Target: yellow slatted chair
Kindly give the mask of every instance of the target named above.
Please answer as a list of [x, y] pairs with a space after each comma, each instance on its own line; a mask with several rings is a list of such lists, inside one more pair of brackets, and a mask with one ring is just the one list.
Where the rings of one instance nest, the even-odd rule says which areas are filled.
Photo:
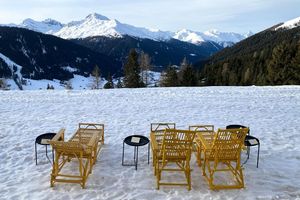
[[[99, 139], [98, 141], [98, 145], [97, 154], [98, 155], [101, 148], [104, 143], [104, 124], [94, 123], [79, 123], [79, 127], [77, 131], [74, 136], [78, 138], [79, 140], [79, 137], [91, 137], [91, 134], [97, 134]], [[75, 138], [72, 139], [75, 140]]]
[[[88, 176], [92, 173], [92, 169], [96, 162], [97, 156], [102, 145], [99, 145], [99, 131], [85, 131], [81, 128], [76, 131], [69, 141], [64, 141], [64, 135], [65, 129], [61, 129], [57, 135], [49, 142], [54, 150], [55, 154], [55, 158], [51, 175], [50, 186], [53, 187], [55, 182], [75, 183], [79, 183], [83, 189], [85, 187]], [[64, 169], [67, 163], [71, 161], [76, 161], [72, 163], [78, 164], [78, 172], [68, 172]]]
[[[241, 165], [241, 152], [244, 142], [245, 137], [248, 132], [248, 128], [244, 128], [242, 129], [218, 129], [217, 134], [216, 132], [212, 142], [200, 136], [199, 142], [200, 140], [203, 149], [204, 155], [204, 162], [202, 166], [203, 175], [205, 176], [209, 184], [210, 188], [214, 190], [223, 189], [235, 189], [244, 188], [244, 180], [243, 173]], [[216, 183], [216, 176], [222, 172], [226, 172], [222, 175], [232, 175], [233, 179], [228, 181], [226, 177], [226, 181], [222, 180], [226, 183]], [[227, 174], [228, 171], [231, 174]]]
[[[205, 139], [209, 142], [213, 141], [214, 137], [214, 125], [191, 125], [190, 127], [189, 125], [189, 130], [194, 131], [198, 132], [197, 133], [195, 137], [194, 142], [193, 151], [196, 152], [196, 156], [198, 165], [201, 166], [202, 160], [203, 147], [202, 147], [200, 142], [199, 141], [197, 142], [199, 139], [198, 135], [203, 135], [201, 136], [206, 138]], [[197, 145], [198, 143], [198, 147]]]
[[[196, 132], [192, 131], [184, 130], [170, 129], [166, 129], [163, 134], [162, 143], [160, 147], [158, 147], [157, 143], [154, 139], [152, 134], [153, 146], [158, 149], [155, 166], [156, 175], [157, 179], [157, 189], [159, 189], [161, 185], [170, 185], [187, 186], [189, 191], [191, 188], [191, 176], [190, 161], [192, 149], [193, 142]], [[162, 179], [162, 172], [166, 171], [173, 172], [183, 172], [186, 178], [186, 182], [164, 182], [160, 179]]]
[[[150, 128], [150, 140], [152, 141], [156, 140], [155, 141], [158, 147], [159, 146], [161, 145], [164, 132], [167, 129], [176, 129], [176, 124], [174, 123], [151, 123]], [[156, 161], [157, 149], [156, 147], [155, 149], [151, 142], [152, 159], [153, 161], [153, 166], [155, 166]], [[156, 173], [155, 170], [154, 173]], [[152, 136], [152, 140], [151, 138]]]

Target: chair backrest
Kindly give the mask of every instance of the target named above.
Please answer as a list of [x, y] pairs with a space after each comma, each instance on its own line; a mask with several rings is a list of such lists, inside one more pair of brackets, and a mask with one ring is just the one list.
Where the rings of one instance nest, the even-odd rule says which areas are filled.
[[100, 136], [104, 134], [104, 124], [92, 123], [79, 123], [79, 127], [77, 131], [77, 133], [79, 137], [79, 141], [81, 141], [85, 134], [89, 134], [98, 133], [98, 137], [99, 139], [102, 137]]
[[198, 132], [197, 133], [197, 134], [201, 134], [203, 136], [207, 138], [210, 138], [210, 140], [213, 140], [214, 132], [214, 125], [191, 125], [193, 126], [189, 126], [189, 130], [194, 131]]
[[181, 159], [190, 160], [192, 147], [194, 138], [196, 133], [195, 131], [184, 130], [172, 129], [166, 129], [163, 136], [162, 145], [162, 154], [163, 162], [165, 162], [171, 160]]
[[166, 129], [176, 129], [176, 124], [174, 123], [151, 123], [150, 131], [153, 132], [160, 132], [165, 130]]
[[189, 125], [189, 130], [193, 131], [202, 132], [214, 132], [214, 125], [191, 125], [190, 127]]
[[212, 145], [212, 150], [210, 154], [210, 157], [214, 157], [215, 159], [222, 160], [235, 160], [240, 157], [240, 153], [243, 146], [246, 135], [250, 129], [246, 128], [239, 128], [237, 129], [218, 129], [217, 133], [215, 134], [214, 139]]

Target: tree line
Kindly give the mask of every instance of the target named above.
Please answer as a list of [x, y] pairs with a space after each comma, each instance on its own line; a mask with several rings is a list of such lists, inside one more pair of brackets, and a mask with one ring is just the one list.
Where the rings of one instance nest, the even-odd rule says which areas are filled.
[[[150, 83], [150, 72], [153, 67], [151, 63], [151, 57], [147, 53], [143, 52], [138, 53], [135, 49], [131, 49], [129, 53], [123, 68], [124, 77], [122, 81], [119, 78], [117, 85], [114, 84], [110, 75], [108, 76], [107, 81], [108, 81], [104, 86], [104, 88], [118, 88], [122, 87], [129, 88], [135, 88], [148, 87]], [[161, 74], [160, 78], [159, 83], [155, 83], [155, 86], [167, 87], [190, 86], [196, 86], [200, 85], [199, 76], [198, 77], [199, 72], [193, 68], [192, 64], [189, 63], [185, 57], [179, 66], [169, 64], [169, 65]], [[93, 89], [100, 89], [99, 80], [100, 74], [100, 70], [97, 65], [92, 73], [94, 80], [94, 85]]]

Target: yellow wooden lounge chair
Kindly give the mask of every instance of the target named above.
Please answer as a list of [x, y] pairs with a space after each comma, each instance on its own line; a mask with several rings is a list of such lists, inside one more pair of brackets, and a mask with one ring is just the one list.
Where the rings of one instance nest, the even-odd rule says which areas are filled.
[[[241, 161], [240, 157], [245, 137], [248, 132], [248, 127], [243, 129], [218, 129], [217, 134], [216, 132], [212, 142], [208, 140], [200, 135], [197, 144], [202, 145], [197, 148], [203, 148], [204, 156], [204, 162], [202, 166], [203, 174], [206, 178], [208, 182], [211, 189], [236, 189], [244, 187], [244, 179], [242, 170], [241, 165]], [[217, 172], [230, 172], [233, 178], [232, 182], [228, 184], [228, 180], [222, 181], [227, 183], [216, 183], [221, 181], [216, 179]]]
[[[50, 185], [53, 187], [55, 182], [78, 183], [80, 184], [82, 188], [85, 188], [86, 181], [90, 173], [92, 173], [92, 168], [96, 162], [97, 156], [102, 145], [101, 142], [99, 146], [100, 137], [99, 132], [94, 130], [94, 128], [92, 132], [88, 127], [85, 132], [81, 126], [76, 132], [69, 141], [64, 141], [64, 134], [65, 130], [61, 129], [57, 135], [49, 142], [54, 150], [55, 154], [55, 158], [51, 175]], [[67, 173], [63, 168], [72, 160], [76, 161], [73, 163], [78, 164], [78, 172]]]
[[[157, 189], [159, 189], [160, 185], [171, 185], [188, 186], [188, 190], [192, 189], [191, 188], [191, 176], [190, 161], [193, 141], [196, 133], [195, 131], [182, 130], [170, 129], [165, 129], [162, 140], [162, 143], [159, 147], [153, 132], [151, 135], [151, 143], [153, 147], [157, 153], [156, 155], [155, 168], [157, 180]], [[186, 179], [186, 183], [182, 182], [162, 182], [162, 172], [165, 171], [176, 172], [180, 171], [184, 172]]]
[[[195, 138], [194, 141], [193, 151], [196, 152], [196, 156], [198, 165], [201, 166], [202, 158], [202, 153], [203, 149], [200, 142], [197, 142], [198, 139], [199, 141], [198, 135], [202, 135], [203, 138], [204, 136], [208, 143], [209, 142], [213, 141], [214, 135], [214, 125], [191, 125], [193, 126], [189, 126], [189, 130], [194, 131], [198, 132], [197, 133]], [[199, 146], [199, 148], [197, 148], [197, 143]]]
[[[164, 132], [167, 129], [176, 129], [176, 124], [174, 123], [151, 123], [150, 128], [150, 136], [151, 134], [154, 139], [152, 140], [155, 140], [157, 145], [159, 146], [161, 145]], [[153, 148], [153, 145], [151, 145], [152, 157], [153, 162], [153, 166], [155, 166], [157, 150]], [[150, 137], [151, 139], [151, 136]]]

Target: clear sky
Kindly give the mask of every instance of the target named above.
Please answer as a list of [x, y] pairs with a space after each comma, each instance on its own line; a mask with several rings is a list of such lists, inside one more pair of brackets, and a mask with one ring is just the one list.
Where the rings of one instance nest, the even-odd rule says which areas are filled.
[[98, 13], [112, 19], [118, 19], [120, 22], [143, 27], [174, 31], [185, 28], [197, 31], [205, 31], [211, 29], [217, 29], [221, 31], [231, 31], [240, 33], [244, 33], [250, 31], [257, 32], [274, 25], [300, 16], [300, 0], [0, 0], [0, 24], [19, 23], [26, 18], [30, 18], [41, 21], [46, 18], [51, 18], [64, 23], [82, 19], [90, 13]]

